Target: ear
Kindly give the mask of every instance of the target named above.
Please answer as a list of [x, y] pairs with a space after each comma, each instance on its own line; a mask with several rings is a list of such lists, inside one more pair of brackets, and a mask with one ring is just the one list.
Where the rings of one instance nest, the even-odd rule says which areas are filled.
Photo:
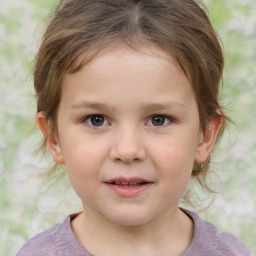
[[43, 112], [38, 112], [36, 115], [36, 121], [47, 142], [47, 145], [53, 159], [57, 164], [63, 165], [65, 162], [63, 156], [62, 150], [60, 145], [58, 141], [57, 135], [52, 133], [49, 128], [49, 122], [47, 121]]
[[197, 163], [203, 163], [207, 158], [210, 154], [215, 144], [217, 136], [221, 126], [223, 119], [221, 115], [218, 116], [213, 118], [212, 118], [207, 125], [205, 133], [204, 134], [201, 130], [199, 137], [199, 138], [196, 155], [194, 160], [196, 164]]

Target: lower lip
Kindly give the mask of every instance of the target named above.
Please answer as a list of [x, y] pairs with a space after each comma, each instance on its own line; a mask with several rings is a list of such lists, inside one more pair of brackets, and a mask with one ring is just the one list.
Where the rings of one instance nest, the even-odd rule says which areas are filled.
[[105, 183], [107, 186], [117, 194], [120, 196], [125, 197], [134, 197], [139, 195], [150, 188], [151, 186], [152, 188], [153, 183], [146, 183], [142, 185], [134, 186], [127, 186], [117, 185], [106, 183]]

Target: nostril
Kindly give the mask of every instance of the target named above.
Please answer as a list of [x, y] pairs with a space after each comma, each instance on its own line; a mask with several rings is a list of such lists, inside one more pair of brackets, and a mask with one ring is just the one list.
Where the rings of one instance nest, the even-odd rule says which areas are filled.
[[134, 138], [130, 140], [122, 138], [121, 138], [113, 144], [113, 146], [111, 149], [110, 153], [110, 157], [113, 161], [127, 163], [138, 162], [142, 161], [145, 157], [145, 150], [142, 141], [135, 140], [135, 138]]
[[113, 160], [117, 162], [129, 163], [138, 162], [142, 161], [143, 160], [137, 157], [135, 158], [129, 157], [131, 158], [126, 157], [120, 158], [120, 157]]

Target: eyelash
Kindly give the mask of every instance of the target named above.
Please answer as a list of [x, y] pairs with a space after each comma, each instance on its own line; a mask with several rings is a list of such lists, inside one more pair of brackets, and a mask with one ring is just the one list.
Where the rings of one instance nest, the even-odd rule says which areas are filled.
[[[156, 114], [156, 115], [151, 116], [147, 122], [145, 123], [147, 123], [151, 120], [152, 125], [149, 126], [159, 127], [163, 127], [168, 126], [172, 121], [173, 123], [173, 118], [167, 115], [160, 114]], [[160, 118], [158, 117], [163, 118], [164, 118], [164, 124], [162, 125], [154, 125], [152, 121], [154, 117], [155, 118]], [[165, 122], [168, 121], [168, 123]]]
[[[94, 115], [89, 115], [85, 117], [82, 119], [82, 123], [86, 123], [88, 126], [93, 127], [99, 127], [106, 126], [110, 124], [106, 117], [104, 115], [98, 114], [92, 114]], [[147, 124], [150, 126], [159, 127], [163, 127], [168, 126], [172, 121], [173, 123], [173, 118], [167, 115], [159, 114], [157, 114], [152, 116], [147, 120], [146, 124]], [[155, 118], [160, 118], [164, 118], [164, 123], [161, 125], [154, 125], [152, 121], [154, 117]], [[92, 122], [92, 118], [96, 118], [99, 117], [104, 119], [102, 124], [98, 125], [94, 125]], [[149, 124], [148, 123], [151, 121], [151, 124]], [[107, 125], [106, 123], [107, 121]]]
[[104, 115], [99, 114], [95, 114], [93, 115], [89, 115], [85, 117], [82, 119], [82, 123], [87, 123], [88, 126], [93, 127], [99, 127], [106, 126], [106, 123], [105, 125], [94, 125], [92, 124], [92, 120], [89, 120], [94, 117], [94, 118], [99, 117], [104, 119], [104, 120], [103, 124], [106, 122], [109, 124], [108, 120], [107, 119]]

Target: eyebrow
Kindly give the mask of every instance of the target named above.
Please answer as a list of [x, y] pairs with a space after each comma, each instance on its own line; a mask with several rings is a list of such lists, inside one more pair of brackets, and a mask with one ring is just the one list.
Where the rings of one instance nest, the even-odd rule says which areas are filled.
[[[151, 103], [141, 104], [141, 108], [147, 110], [155, 110], [153, 109], [162, 110], [172, 108], [176, 108], [185, 109], [186, 107], [186, 105], [182, 103], [178, 102], [174, 102], [166, 101], [168, 102], [160, 103]], [[82, 108], [82, 109], [86, 108], [93, 109], [108, 109], [110, 106], [110, 108], [114, 107], [103, 103], [91, 102], [84, 101], [79, 103], [71, 105], [71, 109], [78, 109]]]
[[161, 110], [172, 108], [180, 108], [185, 109], [185, 104], [179, 102], [175, 102], [165, 101], [167, 102], [159, 103], [152, 103], [142, 104], [142, 108], [147, 110], [156, 109]]
[[75, 104], [71, 106], [71, 109], [87, 108], [94, 109], [100, 109], [105, 108], [108, 106], [102, 103], [85, 102], [80, 102], [82, 103]]

